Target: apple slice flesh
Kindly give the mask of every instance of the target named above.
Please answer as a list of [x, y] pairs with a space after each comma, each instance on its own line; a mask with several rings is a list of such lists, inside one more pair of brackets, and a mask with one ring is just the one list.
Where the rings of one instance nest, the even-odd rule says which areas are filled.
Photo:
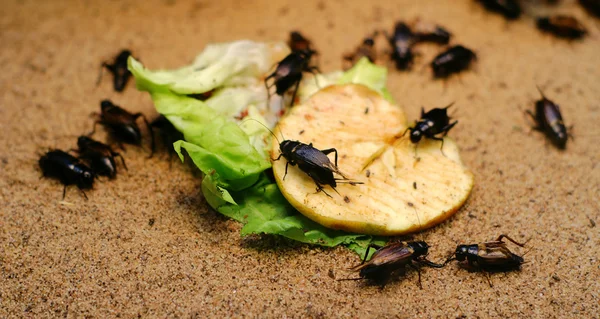
[[[416, 145], [411, 143], [407, 134], [402, 136], [407, 128], [406, 118], [401, 108], [391, 104], [375, 92], [361, 85], [350, 84], [326, 87], [301, 105], [294, 106], [276, 127], [275, 134], [289, 140], [310, 144], [319, 150], [333, 148], [338, 152], [338, 168], [349, 179], [363, 184], [352, 185], [339, 180], [335, 191], [328, 185], [323, 187], [327, 194], [318, 191], [315, 182], [297, 166], [290, 166], [284, 180], [287, 159], [273, 160], [273, 170], [276, 181], [283, 194], [293, 207], [309, 218], [329, 228], [364, 234], [393, 236], [405, 234], [433, 226], [452, 216], [467, 199], [473, 186], [473, 175], [461, 162], [457, 146], [449, 137], [444, 137], [443, 154], [440, 148], [441, 142], [425, 138]], [[281, 154], [278, 141], [273, 140], [271, 157], [276, 158]], [[327, 155], [334, 163], [334, 153]]]

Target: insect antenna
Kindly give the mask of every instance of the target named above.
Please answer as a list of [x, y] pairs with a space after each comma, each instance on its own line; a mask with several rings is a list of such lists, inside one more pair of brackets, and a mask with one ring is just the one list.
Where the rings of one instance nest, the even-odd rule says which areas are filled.
[[[412, 207], [415, 212], [419, 226], [418, 230], [416, 231], [421, 232], [423, 229], [422, 224], [421, 224], [419, 215], [413, 203], [408, 203], [410, 207]], [[422, 233], [421, 236], [422, 237]], [[422, 239], [424, 238], [420, 238]]]
[[454, 105], [456, 101], [454, 101], [452, 102], [446, 106], [444, 107], [443, 108], [443, 109], [447, 109]]
[[99, 75], [96, 82], [96, 86], [99, 86], [101, 82], [103, 75], [103, 71], [105, 67], [108, 67], [108, 64], [105, 62], [101, 64], [100, 69]]
[[336, 281], [354, 281], [361, 280], [365, 280], [368, 278], [362, 278], [358, 277], [360, 278], [346, 278], [336, 279]]
[[544, 94], [540, 87], [538, 87], [540, 86], [536, 84], [536, 87], [538, 91], [541, 95], [544, 100], [548, 100], [547, 99]]
[[346, 178], [342, 179], [334, 178], [334, 179], [337, 183], [344, 184], [349, 184], [354, 186], [355, 185], [364, 184], [364, 182], [362, 182], [350, 180]]
[[[241, 122], [240, 122], [238, 126], [240, 126], [246, 122], [247, 121], [254, 121], [261, 125], [269, 131], [273, 137], [277, 140], [280, 145], [281, 143], [281, 142], [274, 133], [271, 129], [261, 122], [257, 120], [252, 118], [248, 118]], [[282, 132], [280, 131], [281, 136], [284, 141], [285, 139], [285, 137], [284, 137]]]
[[455, 253], [453, 253], [449, 256], [448, 256], [446, 260], [443, 264], [445, 266], [449, 263], [454, 260], [456, 260]]
[[[529, 248], [525, 253], [522, 253], [524, 254], [520, 256], [523, 257], [533, 250], [535, 248], [533, 247]], [[524, 263], [526, 263], [525, 261]]]

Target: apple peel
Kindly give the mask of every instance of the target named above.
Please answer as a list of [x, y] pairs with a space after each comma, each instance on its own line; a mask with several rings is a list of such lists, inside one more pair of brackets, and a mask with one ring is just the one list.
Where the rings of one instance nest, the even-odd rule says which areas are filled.
[[[364, 234], [394, 236], [417, 231], [436, 225], [453, 215], [466, 201], [473, 186], [473, 175], [461, 162], [458, 148], [451, 138], [445, 137], [442, 154], [440, 141], [424, 139], [415, 146], [404, 133], [407, 129], [406, 117], [400, 107], [391, 104], [374, 91], [362, 85], [347, 84], [330, 86], [319, 91], [303, 104], [295, 106], [279, 123], [274, 133], [287, 139], [313, 145], [318, 149], [336, 148], [339, 155], [338, 164], [339, 170], [352, 180], [363, 184], [338, 183], [335, 193], [329, 185], [324, 188], [332, 197], [318, 191], [314, 181], [296, 166], [290, 166], [284, 180], [285, 168], [288, 161], [283, 157], [272, 162], [275, 179], [282, 193], [294, 208], [312, 220], [329, 228]], [[273, 160], [280, 155], [279, 142], [274, 139], [271, 154]], [[333, 153], [328, 156], [333, 163]]]

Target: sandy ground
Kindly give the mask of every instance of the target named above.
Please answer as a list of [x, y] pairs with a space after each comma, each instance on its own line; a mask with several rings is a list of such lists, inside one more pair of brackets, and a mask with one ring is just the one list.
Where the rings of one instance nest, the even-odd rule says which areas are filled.
[[[472, 1], [397, 1], [393, 4], [368, 5], [365, 1], [229, 1], [100, 1], [6, 1], [0, 14], [0, 128], [0, 317], [285, 317], [476, 317], [598, 318], [600, 311], [600, 226], [600, 174], [599, 83], [600, 19], [589, 16], [573, 1], [529, 11], [517, 22], [507, 23], [503, 18], [488, 13]], [[87, 202], [73, 186], [61, 201], [62, 186], [56, 181], [41, 178], [36, 159], [48, 148], [74, 148], [77, 136], [90, 130], [101, 99], [109, 98], [128, 109], [156, 116], [149, 97], [130, 84], [123, 94], [114, 93], [108, 76], [97, 88], [98, 65], [123, 48], [131, 48], [150, 68], [172, 68], [188, 63], [207, 43], [240, 39], [269, 40], [286, 39], [288, 30], [299, 29], [311, 37], [322, 54], [320, 62], [324, 72], [341, 68], [341, 57], [377, 27], [391, 29], [395, 20], [417, 17], [437, 22], [455, 33], [454, 41], [475, 49], [480, 59], [473, 70], [445, 82], [432, 80], [430, 70], [425, 66], [440, 48], [424, 44], [412, 73], [401, 73], [390, 69], [389, 88], [397, 102], [406, 108], [409, 118], [417, 118], [421, 106], [434, 107], [457, 101], [454, 115], [460, 122], [451, 133], [461, 148], [464, 161], [475, 175], [475, 187], [466, 205], [448, 222], [416, 236], [432, 245], [430, 259], [441, 260], [459, 243], [481, 242], [505, 233], [530, 243], [523, 271], [493, 275], [491, 288], [482, 274], [465, 272], [454, 264], [444, 269], [424, 269], [422, 290], [417, 287], [417, 275], [413, 270], [381, 289], [360, 282], [332, 280], [346, 276], [345, 269], [359, 262], [358, 256], [347, 250], [305, 246], [270, 237], [240, 238], [240, 225], [208, 209], [199, 189], [200, 179], [194, 168], [169, 161], [165, 154], [147, 160], [148, 151], [129, 146], [124, 154], [129, 169], [115, 180], [97, 183]], [[540, 133], [530, 131], [524, 112], [539, 98], [536, 83], [561, 107], [567, 125], [575, 125], [566, 151], [557, 151]], [[533, 15], [556, 11], [573, 13], [590, 28], [590, 38], [580, 43], [557, 40], [534, 29]]]

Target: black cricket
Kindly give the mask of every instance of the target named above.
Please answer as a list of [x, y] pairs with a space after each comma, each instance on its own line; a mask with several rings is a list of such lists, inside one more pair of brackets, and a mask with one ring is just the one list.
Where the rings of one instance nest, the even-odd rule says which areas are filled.
[[414, 57], [412, 50], [412, 46], [414, 43], [414, 35], [409, 26], [405, 23], [400, 21], [396, 23], [394, 32], [393, 36], [388, 39], [390, 44], [392, 46], [392, 50], [391, 59], [395, 62], [397, 70], [408, 70], [412, 65]]
[[101, 112], [99, 116], [99, 119], [94, 122], [93, 130], [87, 135], [90, 136], [95, 133], [96, 124], [100, 124], [106, 127], [117, 141], [130, 144], [141, 146], [142, 142], [142, 135], [139, 127], [135, 121], [140, 117], [142, 117], [150, 133], [151, 141], [151, 153], [149, 157], [152, 157], [155, 149], [155, 143], [152, 129], [145, 116], [141, 113], [137, 113], [133, 114], [122, 108], [114, 104], [109, 100], [103, 100], [101, 103]]
[[[265, 86], [267, 90], [269, 101], [271, 94], [270, 90], [274, 85], [276, 88], [276, 94], [282, 96], [294, 85], [294, 89], [290, 106], [293, 106], [300, 82], [304, 72], [309, 72], [314, 74], [315, 71], [319, 71], [317, 66], [310, 66], [311, 58], [317, 51], [309, 50], [296, 51], [292, 52], [277, 64], [276, 70], [271, 74], [265, 78]], [[273, 83], [269, 86], [268, 81], [273, 78]]]
[[363, 41], [355, 50], [353, 53], [347, 54], [343, 56], [344, 61], [347, 61], [348, 66], [344, 68], [347, 69], [351, 67], [363, 57], [365, 57], [372, 63], [376, 63], [377, 55], [374, 47], [375, 43], [373, 37], [366, 37]]
[[600, 17], [600, 0], [579, 0], [579, 2], [588, 12], [597, 16], [598, 17]]
[[91, 167], [97, 175], [109, 177], [111, 179], [115, 178], [117, 171], [117, 166], [115, 161], [115, 157], [120, 157], [122, 163], [125, 169], [127, 169], [124, 158], [120, 154], [116, 152], [108, 145], [93, 139], [87, 136], [80, 136], [77, 141], [78, 151], [81, 159], [88, 161]]
[[[102, 62], [102, 68], [106, 68], [110, 72], [113, 74], [113, 85], [116, 92], [122, 92], [125, 88], [128, 81], [131, 76], [131, 72], [127, 69], [127, 61], [129, 57], [132, 54], [131, 51], [125, 49], [120, 52], [115, 58], [113, 63], [111, 65], [107, 62]], [[102, 75], [102, 69], [100, 75], [98, 82], [100, 82]]]
[[[447, 109], [451, 107], [454, 104], [453, 103], [443, 108], [435, 108], [425, 113], [424, 108], [422, 108], [421, 114], [421, 118], [416, 122], [415, 126], [407, 128], [403, 135], [410, 131], [410, 139], [413, 144], [416, 144], [424, 137], [442, 142], [440, 149], [443, 153], [443, 142], [444, 144], [443, 136], [447, 135], [450, 129], [454, 127], [459, 122], [457, 121], [450, 123], [450, 118], [447, 113]], [[442, 137], [435, 137], [439, 134], [443, 134]]]
[[446, 78], [454, 73], [458, 73], [468, 68], [473, 61], [477, 59], [477, 57], [475, 53], [469, 49], [461, 45], [456, 45], [441, 53], [435, 57], [431, 64], [435, 78]]
[[[280, 143], [280, 149], [281, 153], [274, 161], [278, 160], [283, 156], [287, 160], [284, 177], [287, 175], [288, 165], [298, 165], [299, 169], [306, 173], [310, 177], [311, 177], [317, 186], [317, 191], [323, 191], [327, 196], [331, 197], [322, 187], [329, 184], [336, 193], [337, 182], [343, 181], [352, 185], [363, 184], [360, 182], [351, 181], [341, 173], [338, 167], [338, 155], [337, 150], [333, 148], [322, 150], [317, 149], [310, 144], [305, 144], [298, 141], [285, 140]], [[335, 153], [335, 164], [331, 162], [326, 154]], [[333, 173], [339, 174], [342, 178], [335, 178]]]
[[161, 115], [151, 122], [151, 127], [159, 129], [159, 136], [161, 137], [162, 143], [169, 151], [169, 159], [175, 152], [172, 144], [179, 140], [184, 140], [183, 133], [177, 130], [173, 125], [164, 115]]
[[[508, 249], [506, 244], [503, 240], [504, 238], [521, 247], [524, 247], [524, 244], [518, 242], [506, 235], [502, 234], [494, 241], [487, 242], [476, 244], [462, 245], [458, 245], [454, 253], [445, 261], [444, 266], [453, 260], [459, 261], [461, 266], [473, 271], [496, 272], [502, 272], [518, 270], [524, 262], [523, 257], [515, 254]], [[491, 287], [492, 285], [488, 276], [488, 281]]]
[[[341, 279], [344, 280], [358, 280], [363, 279], [368, 280], [383, 287], [389, 280], [392, 276], [398, 272], [404, 273], [408, 266], [418, 271], [419, 285], [422, 289], [421, 279], [420, 266], [425, 265], [436, 268], [441, 268], [445, 265], [432, 262], [426, 259], [430, 245], [423, 241], [415, 241], [403, 242], [397, 241], [386, 244], [388, 245], [381, 247], [374, 245], [370, 245], [367, 249], [362, 263], [350, 269], [359, 272], [359, 278]], [[369, 261], [367, 263], [366, 259], [371, 248], [378, 248]]]
[[538, 86], [538, 90], [540, 93], [542, 98], [535, 103], [535, 114], [529, 110], [526, 111], [536, 123], [534, 129], [544, 133], [552, 142], [557, 147], [560, 149], [565, 149], [568, 137], [567, 129], [564, 124], [562, 116], [559, 107], [559, 105], [546, 98], [540, 88]]
[[515, 0], [476, 0], [479, 2], [489, 11], [495, 12], [503, 15], [506, 19], [513, 20], [519, 18], [521, 14], [521, 8], [519, 3]]
[[67, 186], [72, 185], [76, 185], [80, 190], [87, 201], [88, 198], [83, 189], [91, 189], [96, 175], [92, 169], [84, 164], [77, 158], [61, 150], [54, 149], [44, 154], [39, 160], [39, 165], [42, 171], [44, 177], [49, 177], [58, 179], [64, 186], [62, 199], [64, 200], [66, 193]]
[[553, 16], [545, 17], [541, 17], [537, 19], [537, 27], [541, 30], [553, 34], [558, 37], [562, 38], [571, 39], [580, 39], [584, 37], [587, 33], [586, 28], [575, 18], [571, 16], [563, 15], [555, 15]]
[[290, 37], [288, 43], [289, 46], [292, 51], [292, 52], [303, 51], [311, 51], [312, 49], [312, 44], [310, 40], [303, 36], [300, 32], [296, 31], [292, 31], [291, 33], [290, 31]]
[[429, 42], [444, 45], [449, 43], [452, 34], [441, 26], [427, 23], [419, 22], [413, 27], [414, 31], [414, 43]]

